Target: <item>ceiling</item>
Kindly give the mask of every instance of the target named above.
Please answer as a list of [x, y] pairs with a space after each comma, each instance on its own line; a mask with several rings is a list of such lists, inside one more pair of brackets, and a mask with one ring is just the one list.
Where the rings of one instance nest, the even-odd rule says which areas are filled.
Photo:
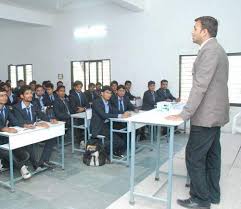
[[85, 7], [93, 6], [110, 2], [110, 0], [0, 0], [0, 3], [3, 3], [18, 7], [26, 8], [31, 9], [48, 12], [59, 12], [65, 10], [70, 10]]

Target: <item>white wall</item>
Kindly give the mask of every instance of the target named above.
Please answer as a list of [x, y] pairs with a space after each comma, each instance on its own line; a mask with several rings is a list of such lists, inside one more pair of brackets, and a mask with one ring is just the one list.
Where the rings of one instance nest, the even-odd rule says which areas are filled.
[[[155, 80], [159, 86], [159, 81], [164, 78], [169, 79], [169, 85], [176, 96], [178, 92], [179, 54], [191, 54], [197, 52], [197, 47], [191, 42], [191, 31], [196, 17], [204, 15], [211, 15], [219, 19], [220, 23], [218, 39], [227, 52], [240, 52], [241, 40], [240, 14], [241, 2], [237, 0], [224, 1], [214, 0], [212, 1], [204, 0], [199, 3], [190, 0], [182, 1], [177, 0], [169, 1], [151, 0], [148, 9], [142, 13], [134, 13], [110, 4], [81, 10], [57, 15], [55, 27], [40, 27], [24, 25], [18, 26], [15, 24], [0, 24], [0, 66], [1, 78], [7, 79], [7, 64], [33, 63], [34, 79], [41, 81], [47, 79], [57, 81], [57, 73], [63, 73], [65, 85], [70, 85], [70, 60], [77, 60], [110, 58], [112, 62], [112, 78], [122, 82], [127, 79], [133, 80], [133, 93], [140, 95], [145, 91], [148, 80]], [[108, 35], [105, 39], [87, 40], [80, 40], [78, 41], [73, 38], [73, 29], [85, 25], [94, 25], [96, 24], [106, 24], [108, 28]]]

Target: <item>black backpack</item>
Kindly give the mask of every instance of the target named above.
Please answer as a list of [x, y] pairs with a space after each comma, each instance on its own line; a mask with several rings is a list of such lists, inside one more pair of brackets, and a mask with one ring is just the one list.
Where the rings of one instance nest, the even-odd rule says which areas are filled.
[[83, 156], [83, 163], [87, 165], [88, 166], [101, 166], [105, 164], [107, 159], [107, 155], [105, 151], [104, 147], [101, 143], [100, 145], [99, 139], [92, 139], [87, 143], [85, 152]]

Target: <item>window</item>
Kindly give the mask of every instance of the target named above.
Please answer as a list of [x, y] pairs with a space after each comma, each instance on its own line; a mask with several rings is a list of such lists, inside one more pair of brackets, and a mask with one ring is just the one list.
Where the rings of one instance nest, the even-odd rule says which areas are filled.
[[[233, 106], [241, 106], [241, 83], [239, 79], [240, 79], [241, 75], [241, 53], [228, 53], [229, 65], [229, 79], [228, 83], [229, 93], [229, 97], [230, 105]], [[180, 55], [179, 58], [179, 66], [180, 70], [179, 79], [179, 94], [180, 98], [184, 101], [187, 101], [192, 85], [192, 70], [193, 64], [196, 58], [196, 55]]]
[[14, 89], [17, 85], [17, 81], [20, 80], [24, 80], [26, 84], [29, 84], [32, 80], [32, 65], [30, 64], [25, 64], [21, 65], [9, 65], [8, 68], [8, 79], [11, 80], [11, 85]]
[[106, 60], [102, 60], [78, 61], [72, 61], [71, 64], [71, 79], [72, 83], [77, 80], [79, 80], [83, 82], [84, 87], [85, 91], [88, 87], [89, 83], [95, 83], [99, 82], [103, 85], [110, 85], [111, 77], [111, 66], [110, 61], [111, 60], [107, 59]]

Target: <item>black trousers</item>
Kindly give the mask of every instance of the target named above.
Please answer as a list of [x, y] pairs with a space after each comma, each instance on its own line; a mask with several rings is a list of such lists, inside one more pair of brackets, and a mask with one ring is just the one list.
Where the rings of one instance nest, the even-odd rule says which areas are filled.
[[[121, 138], [119, 134], [115, 133], [113, 133], [113, 151], [115, 155], [119, 155], [124, 153], [126, 149], [126, 143], [124, 138]], [[105, 136], [105, 150], [108, 155], [109, 155], [110, 151], [110, 128], [109, 123], [105, 123], [104, 126], [104, 127], [100, 134]]]
[[210, 204], [212, 201], [219, 202], [220, 200], [220, 186], [219, 186], [221, 166], [221, 156], [220, 133], [220, 127], [214, 127], [210, 128], [197, 126], [191, 126], [190, 134], [188, 142], [186, 149], [186, 162], [187, 170], [191, 180], [190, 187], [190, 193], [191, 197], [194, 201], [199, 203], [205, 206]]

